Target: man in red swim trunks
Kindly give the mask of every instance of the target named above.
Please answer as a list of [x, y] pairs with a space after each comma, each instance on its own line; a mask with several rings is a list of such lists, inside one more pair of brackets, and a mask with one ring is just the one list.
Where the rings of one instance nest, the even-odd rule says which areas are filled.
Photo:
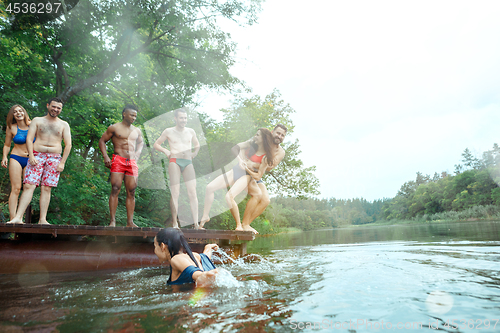
[[[109, 126], [99, 141], [99, 147], [103, 155], [105, 166], [110, 168], [111, 176], [111, 184], [112, 188], [109, 200], [110, 216], [110, 226], [116, 226], [116, 211], [118, 203], [118, 196], [123, 180], [127, 193], [126, 199], [127, 221], [127, 227], [137, 227], [133, 221], [133, 217], [135, 206], [135, 190], [137, 186], [138, 172], [138, 167], [136, 161], [139, 157], [143, 148], [144, 143], [140, 129], [132, 125], [136, 119], [137, 115], [137, 108], [131, 104], [125, 106], [122, 112], [122, 122], [117, 123]], [[111, 139], [115, 150], [111, 160], [109, 157], [106, 148], [106, 143]]]
[[[26, 167], [24, 181], [23, 193], [20, 199], [16, 216], [8, 223], [22, 223], [22, 217], [32, 198], [35, 188], [41, 184], [40, 205], [40, 215], [39, 224], [49, 224], [46, 219], [48, 208], [50, 203], [52, 187], [56, 187], [58, 183], [60, 174], [63, 171], [72, 146], [70, 129], [69, 124], [58, 117], [62, 111], [63, 103], [61, 99], [57, 98], [52, 98], [47, 104], [48, 113], [43, 117], [37, 117], [32, 120], [27, 135], [26, 142], [29, 158], [29, 162]], [[64, 152], [62, 146], [62, 141], [64, 141]], [[32, 142], [36, 135], [36, 142]]]

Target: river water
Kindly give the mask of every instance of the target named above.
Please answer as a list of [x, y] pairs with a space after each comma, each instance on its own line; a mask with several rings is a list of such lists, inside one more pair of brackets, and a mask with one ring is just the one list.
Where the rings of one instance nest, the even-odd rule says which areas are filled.
[[215, 288], [203, 289], [187, 285], [174, 287], [165, 285], [169, 270], [165, 268], [144, 269], [103, 273], [8, 275], [0, 276], [0, 331], [5, 332], [261, 332], [338, 331], [361, 332], [406, 330], [412, 332], [436, 330], [452, 332], [500, 332], [500, 222], [469, 222], [463, 223], [349, 228], [277, 235], [272, 237], [259, 237], [248, 245], [248, 257], [220, 266], [221, 273]]

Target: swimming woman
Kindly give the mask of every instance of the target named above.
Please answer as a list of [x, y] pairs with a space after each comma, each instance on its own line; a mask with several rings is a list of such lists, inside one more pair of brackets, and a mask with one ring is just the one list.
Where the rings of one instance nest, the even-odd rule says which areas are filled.
[[[236, 222], [236, 226], [235, 230], [244, 230], [241, 224], [239, 210], [236, 202], [234, 198], [242, 191], [246, 189], [251, 182], [258, 182], [261, 178], [268, 166], [272, 165], [274, 157], [272, 148], [273, 140], [272, 132], [265, 128], [260, 128], [255, 135], [252, 140], [237, 144], [235, 147], [239, 151], [237, 157], [239, 163], [226, 173], [219, 176], [207, 185], [205, 199], [204, 212], [200, 223], [200, 227], [210, 220], [209, 214], [214, 198], [214, 191], [231, 186], [230, 190], [226, 194], [225, 199]], [[247, 159], [260, 164], [258, 171], [249, 169], [244, 161]], [[251, 231], [257, 232], [252, 227]]]
[[[28, 152], [26, 144], [26, 138], [31, 121], [26, 110], [20, 105], [14, 105], [9, 110], [6, 121], [6, 136], [3, 151], [3, 156], [1, 166], [5, 168], [9, 167], [9, 173], [11, 185], [11, 192], [9, 198], [9, 209], [10, 221], [16, 216], [19, 196], [23, 181], [25, 168], [28, 162]], [[7, 157], [10, 151], [12, 140], [14, 143], [14, 147], [10, 155], [10, 166]]]
[[167, 228], [159, 231], [154, 240], [154, 251], [161, 263], [166, 262], [170, 262], [171, 269], [169, 278], [166, 284], [175, 285], [187, 283], [195, 283], [198, 287], [209, 286], [215, 282], [215, 278], [218, 271], [211, 259], [212, 251], [218, 249], [218, 244], [207, 244], [204, 249], [203, 253], [192, 252], [183, 234], [179, 229], [171, 228]]

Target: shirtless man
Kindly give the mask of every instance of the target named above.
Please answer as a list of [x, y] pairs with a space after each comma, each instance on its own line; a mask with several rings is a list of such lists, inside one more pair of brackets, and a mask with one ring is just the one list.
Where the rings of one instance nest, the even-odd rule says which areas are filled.
[[[117, 123], [109, 126], [99, 141], [99, 147], [103, 155], [105, 166], [110, 169], [111, 175], [110, 179], [112, 188], [109, 200], [110, 218], [110, 226], [116, 226], [116, 211], [118, 204], [118, 196], [123, 182], [124, 182], [127, 194], [126, 195], [127, 227], [138, 227], [133, 221], [133, 217], [135, 206], [135, 191], [137, 186], [138, 172], [138, 167], [136, 161], [139, 157], [143, 148], [144, 143], [140, 129], [132, 125], [136, 119], [137, 115], [137, 108], [131, 104], [125, 106], [122, 112], [122, 122]], [[111, 160], [107, 153], [106, 144], [111, 138], [114, 149], [114, 153]]]
[[[252, 182], [249, 183], [248, 192], [251, 197], [247, 203], [244, 213], [242, 224], [243, 230], [250, 231], [258, 233], [255, 229], [250, 226], [251, 222], [257, 218], [261, 214], [262, 214], [271, 201], [265, 185], [261, 180], [258, 180], [256, 184]], [[272, 132], [274, 140], [275, 157], [272, 165], [267, 168], [266, 171], [270, 171], [274, 168], [281, 162], [285, 155], [285, 151], [280, 145], [283, 141], [287, 132], [287, 128], [281, 124], [277, 124]], [[247, 159], [246, 164], [249, 169], [258, 169], [259, 165]]]
[[[47, 105], [48, 113], [43, 117], [37, 117], [32, 120], [27, 134], [26, 143], [28, 151], [29, 161], [26, 167], [25, 172], [23, 192], [21, 197], [16, 215], [9, 223], [22, 223], [22, 217], [32, 198], [35, 188], [41, 183], [40, 206], [40, 215], [39, 224], [49, 224], [46, 219], [48, 208], [50, 203], [52, 187], [56, 187], [61, 173], [63, 171], [72, 146], [70, 128], [68, 123], [58, 118], [62, 110], [63, 104], [62, 100], [58, 98], [52, 98]], [[61, 143], [64, 140], [65, 147], [63, 152]], [[33, 140], [36, 135], [36, 140], [33, 144]], [[61, 151], [63, 154], [61, 158]]]
[[[200, 149], [200, 145], [194, 130], [186, 127], [187, 119], [187, 114], [185, 109], [178, 109], [174, 111], [176, 126], [165, 129], [161, 135], [154, 144], [154, 148], [159, 151], [164, 153], [169, 159], [169, 175], [170, 181], [172, 222], [174, 228], [180, 228], [177, 220], [178, 208], [178, 201], [180, 193], [180, 179], [181, 173], [186, 184], [195, 229], [199, 229], [198, 216], [198, 201], [196, 191], [196, 179], [194, 167], [191, 160], [197, 155]], [[167, 140], [171, 151], [160, 146]], [[194, 153], [192, 150], [194, 145]]]

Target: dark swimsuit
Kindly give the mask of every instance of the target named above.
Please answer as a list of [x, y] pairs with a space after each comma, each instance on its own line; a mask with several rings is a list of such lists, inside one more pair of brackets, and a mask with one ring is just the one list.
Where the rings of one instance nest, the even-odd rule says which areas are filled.
[[183, 172], [186, 167], [191, 164], [192, 164], [192, 160], [184, 159], [174, 158], [170, 158], [169, 162], [174, 163], [176, 163], [180, 168], [181, 172]]
[[[13, 142], [16, 144], [25, 144], [28, 131], [29, 130], [22, 130], [18, 128], [16, 134], [13, 138]], [[12, 155], [11, 153], [10, 158], [15, 160], [20, 164], [22, 168], [25, 168], [28, 162], [29, 158], [13, 154]], [[36, 140], [32, 141], [35, 142], [35, 141]]]
[[194, 265], [188, 266], [175, 281], [171, 281], [171, 271], [169, 278], [167, 282], [168, 285], [178, 285], [186, 283], [194, 283], [192, 276], [196, 271], [208, 271], [216, 269], [215, 265], [213, 263], [207, 255], [200, 253], [201, 263], [204, 270], [199, 268]]

